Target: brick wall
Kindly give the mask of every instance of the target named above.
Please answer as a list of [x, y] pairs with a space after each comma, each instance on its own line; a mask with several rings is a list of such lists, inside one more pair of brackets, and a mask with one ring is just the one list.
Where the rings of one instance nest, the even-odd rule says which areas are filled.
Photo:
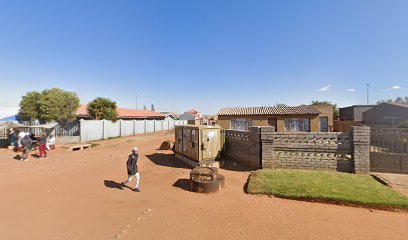
[[370, 154], [370, 127], [366, 126], [355, 126], [351, 128], [353, 129], [353, 147], [353, 149], [352, 147], [353, 155], [353, 163], [354, 167], [353, 171], [356, 173], [369, 173], [370, 169], [370, 158], [369, 160]]
[[241, 165], [255, 169], [261, 168], [282, 169], [296, 169], [319, 170], [346, 172], [365, 173], [369, 173], [369, 127], [358, 126], [353, 128], [353, 131], [345, 133], [339, 132], [301, 132], [297, 133], [289, 132], [275, 132], [274, 127], [253, 127], [250, 132], [243, 132], [230, 130], [226, 130], [226, 145], [225, 156]]
[[259, 136], [259, 128], [255, 127], [251, 127], [249, 132], [238, 131], [232, 130], [225, 130], [225, 149], [222, 156], [226, 159], [233, 161], [240, 165], [253, 170], [261, 168], [259, 159], [260, 157]]
[[352, 150], [351, 147], [351, 135], [346, 133], [338, 133], [332, 132], [328, 133], [318, 132], [314, 132], [306, 133], [274, 132], [269, 128], [261, 128], [262, 156], [262, 168], [285, 169], [297, 169], [320, 170], [352, 172], [351, 161]]

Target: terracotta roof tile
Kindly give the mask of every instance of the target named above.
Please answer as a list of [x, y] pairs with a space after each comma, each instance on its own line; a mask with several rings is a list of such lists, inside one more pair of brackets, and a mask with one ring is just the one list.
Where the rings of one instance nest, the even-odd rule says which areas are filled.
[[309, 115], [311, 114], [316, 115], [320, 114], [320, 111], [313, 107], [309, 105], [300, 105], [302, 106], [298, 106], [290, 107], [292, 106], [275, 107], [277, 106], [271, 107], [245, 107], [225, 108], [221, 109], [218, 113], [219, 116], [222, 115], [226, 116], [231, 115], [242, 115], [240, 116], [249, 115]]
[[[141, 119], [148, 118], [163, 118], [167, 115], [156, 112], [145, 110], [128, 109], [124, 108], [117, 108], [118, 118], [143, 118]], [[89, 116], [87, 110], [87, 106], [85, 105], [81, 105], [77, 110], [77, 115], [82, 117], [86, 117]]]

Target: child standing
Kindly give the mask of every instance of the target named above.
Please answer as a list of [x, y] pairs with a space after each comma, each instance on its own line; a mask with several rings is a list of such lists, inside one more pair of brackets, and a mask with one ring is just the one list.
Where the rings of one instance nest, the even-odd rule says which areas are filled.
[[38, 139], [39, 147], [39, 157], [45, 157], [43, 158], [47, 157], [46, 147], [47, 141], [46, 133], [44, 132], [40, 135], [42, 136]]

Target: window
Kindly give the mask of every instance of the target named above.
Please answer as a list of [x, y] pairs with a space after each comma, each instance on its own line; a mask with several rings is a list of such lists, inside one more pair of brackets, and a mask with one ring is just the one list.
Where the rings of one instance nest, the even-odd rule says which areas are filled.
[[309, 132], [310, 130], [310, 122], [309, 118], [285, 118], [285, 131], [300, 131]]
[[321, 117], [319, 118], [320, 122], [320, 131], [323, 132], [328, 132], [328, 117]]
[[236, 118], [231, 120], [231, 129], [241, 131], [248, 131], [250, 126], [251, 126], [251, 119], [241, 118]]

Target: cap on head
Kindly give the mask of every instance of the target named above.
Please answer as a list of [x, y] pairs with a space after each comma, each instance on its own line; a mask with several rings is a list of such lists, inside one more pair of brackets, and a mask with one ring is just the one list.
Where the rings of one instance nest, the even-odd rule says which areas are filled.
[[138, 153], [139, 151], [137, 147], [135, 147], [131, 150], [135, 153]]

